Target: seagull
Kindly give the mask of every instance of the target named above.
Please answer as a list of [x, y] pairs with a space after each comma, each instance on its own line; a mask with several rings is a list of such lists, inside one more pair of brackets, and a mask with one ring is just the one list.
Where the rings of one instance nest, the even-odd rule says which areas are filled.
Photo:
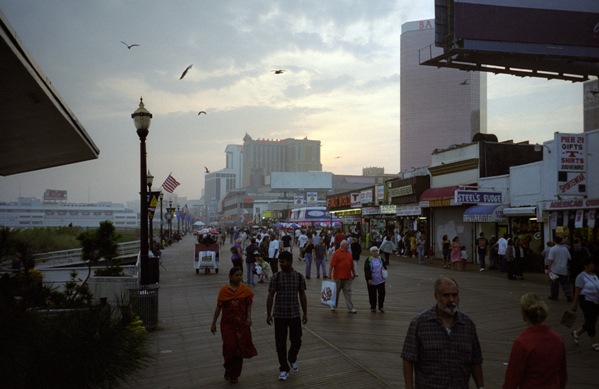
[[204, 111], [199, 111], [198, 116], [203, 113], [203, 114], [207, 115], [208, 114]]
[[464, 81], [460, 82], [460, 85], [468, 85], [469, 83], [469, 79], [465, 79]]
[[191, 63], [183, 72], [179, 80], [183, 79], [189, 70], [191, 69], [193, 65]]
[[333, 159], [338, 159], [342, 157], [340, 156], [338, 156]]
[[126, 46], [127, 46], [128, 49], [131, 49], [132, 47], [141, 46], [138, 44], [132, 44], [130, 45], [123, 41], [120, 42], [122, 43]]
[[205, 166], [204, 165], [205, 171], [205, 173], [210, 173], [209, 169]]
[[275, 73], [273, 74], [281, 74], [285, 72], [285, 70], [283, 69], [274, 69], [276, 70], [270, 70]]

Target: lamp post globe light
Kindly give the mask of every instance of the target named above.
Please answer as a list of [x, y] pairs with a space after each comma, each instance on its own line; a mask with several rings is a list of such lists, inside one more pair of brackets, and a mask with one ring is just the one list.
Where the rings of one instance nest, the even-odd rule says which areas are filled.
[[140, 211], [141, 218], [140, 247], [140, 285], [146, 285], [158, 283], [159, 279], [159, 265], [158, 258], [148, 258], [149, 245], [148, 236], [148, 210], [147, 187], [146, 146], [145, 142], [148, 134], [152, 115], [144, 106], [142, 97], [140, 100], [139, 107], [131, 116], [134, 122], [140, 141]]

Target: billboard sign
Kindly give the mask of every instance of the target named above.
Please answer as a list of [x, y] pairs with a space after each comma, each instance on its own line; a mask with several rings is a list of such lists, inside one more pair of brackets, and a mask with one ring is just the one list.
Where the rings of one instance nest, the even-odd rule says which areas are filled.
[[597, 74], [599, 63], [599, 0], [544, 0], [435, 0], [435, 46], [443, 48], [443, 54], [421, 62], [425, 65], [454, 68], [470, 71], [484, 71], [530, 77], [576, 81], [584, 81]]

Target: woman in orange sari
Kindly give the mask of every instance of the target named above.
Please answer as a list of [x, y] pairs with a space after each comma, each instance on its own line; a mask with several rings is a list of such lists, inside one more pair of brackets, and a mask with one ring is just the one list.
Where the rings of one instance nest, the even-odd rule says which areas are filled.
[[221, 335], [223, 342], [223, 352], [225, 373], [224, 378], [232, 383], [236, 383], [241, 373], [244, 358], [250, 358], [257, 355], [256, 347], [253, 345], [250, 327], [252, 323], [251, 316], [251, 310], [254, 293], [249, 287], [241, 283], [243, 277], [241, 268], [233, 267], [229, 273], [229, 284], [224, 286], [220, 289], [211, 327], [211, 333], [216, 334], [216, 322], [222, 311], [223, 315], [220, 322]]

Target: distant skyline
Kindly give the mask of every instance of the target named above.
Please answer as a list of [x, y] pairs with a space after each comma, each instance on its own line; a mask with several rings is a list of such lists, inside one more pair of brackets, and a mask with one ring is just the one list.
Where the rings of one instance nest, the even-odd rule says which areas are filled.
[[[98, 160], [0, 178], [0, 201], [14, 201], [18, 197], [41, 197], [45, 189], [68, 190], [69, 202], [106, 201], [125, 203], [139, 197], [139, 141], [130, 117], [142, 95], [147, 109], [155, 115], [147, 141], [148, 163], [157, 189], [170, 173], [181, 183], [174, 193], [189, 199], [199, 199], [204, 185], [204, 165], [212, 172], [224, 168], [226, 144], [242, 144], [246, 132], [254, 138], [305, 138], [321, 141], [322, 170], [340, 174], [360, 175], [363, 167], [380, 166], [388, 173], [399, 172], [400, 96], [400, 39], [402, 23], [434, 18], [434, 1], [296, 1], [244, 0], [135, 1], [83, 2], [76, 0], [53, 2], [0, 0], [0, 8], [23, 44], [100, 149]], [[553, 132], [582, 132], [582, 84], [488, 74], [488, 133], [495, 133], [500, 140], [540, 142], [553, 138]], [[193, 63], [183, 79], [182, 72]], [[277, 68], [286, 71], [276, 75]]]

